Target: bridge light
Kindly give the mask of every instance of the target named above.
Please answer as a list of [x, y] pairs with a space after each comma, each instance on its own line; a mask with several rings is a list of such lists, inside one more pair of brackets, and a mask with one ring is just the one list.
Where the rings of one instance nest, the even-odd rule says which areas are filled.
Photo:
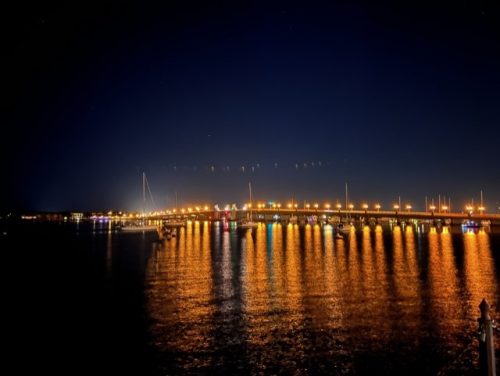
[[290, 210], [292, 208], [292, 204], [290, 203], [288, 203], [287, 206]]
[[441, 210], [442, 208], [442, 211], [446, 212], [448, 210], [448, 206], [446, 205], [442, 205]]
[[368, 203], [367, 205], [366, 203], [362, 205], [362, 208], [365, 210], [369, 209], [368, 208]]
[[350, 210], [353, 210], [354, 206], [352, 203], [350, 204], [348, 205], [350, 206], [348, 206]]
[[378, 211], [380, 211], [381, 205], [379, 204], [375, 204], [375, 209]]
[[329, 210], [330, 208], [330, 204], [326, 203], [324, 206], [326, 210]]
[[339, 203], [337, 203], [336, 206], [336, 208], [340, 210], [342, 207], [343, 206]]
[[434, 205], [430, 205], [429, 208], [432, 212], [433, 211], [436, 209], [436, 206]]
[[398, 204], [394, 204], [393, 207], [394, 210], [398, 210], [399, 209], [399, 205]]
[[412, 209], [412, 206], [409, 204], [406, 205], [406, 210], [409, 211]]

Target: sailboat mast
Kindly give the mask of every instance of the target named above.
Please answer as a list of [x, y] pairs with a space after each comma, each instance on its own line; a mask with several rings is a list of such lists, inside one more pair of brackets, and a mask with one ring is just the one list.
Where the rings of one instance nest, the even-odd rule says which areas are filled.
[[250, 220], [251, 222], [253, 218], [252, 211], [252, 205], [253, 207], [252, 201], [252, 197], [251, 182], [249, 182], [249, 190], [250, 206]]
[[348, 206], [348, 186], [346, 182], [345, 187], [345, 208], [347, 214]]
[[146, 202], [145, 187], [146, 181], [145, 172], [143, 172], [143, 211], [143, 218], [145, 215], [145, 208]]

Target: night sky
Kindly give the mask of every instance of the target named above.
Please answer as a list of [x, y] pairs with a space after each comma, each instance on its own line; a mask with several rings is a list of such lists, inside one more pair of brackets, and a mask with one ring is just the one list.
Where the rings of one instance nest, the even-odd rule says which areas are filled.
[[176, 191], [180, 203], [220, 203], [245, 202], [251, 180], [255, 199], [331, 202], [344, 197], [345, 181], [354, 204], [380, 201], [386, 208], [399, 197], [423, 209], [425, 196], [446, 195], [459, 208], [483, 189], [488, 210], [493, 211], [500, 200], [500, 5], [494, 1], [413, 2], [403, 5], [380, 2], [345, 1], [327, 5], [307, 1], [299, 2], [181, 1], [158, 5], [115, 1], [92, 6], [87, 2], [70, 2], [66, 5], [25, 5], [3, 11], [1, 137], [2, 181], [0, 210], [125, 210], [141, 208], [142, 171], [146, 171], [156, 207], [173, 206]]

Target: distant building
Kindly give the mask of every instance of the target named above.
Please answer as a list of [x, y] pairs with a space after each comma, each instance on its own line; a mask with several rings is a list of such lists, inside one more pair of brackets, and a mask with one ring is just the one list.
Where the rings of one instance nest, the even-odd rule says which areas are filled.
[[70, 220], [73, 221], [77, 221], [77, 222], [82, 220], [83, 218], [83, 213], [79, 212], [74, 212], [70, 213]]

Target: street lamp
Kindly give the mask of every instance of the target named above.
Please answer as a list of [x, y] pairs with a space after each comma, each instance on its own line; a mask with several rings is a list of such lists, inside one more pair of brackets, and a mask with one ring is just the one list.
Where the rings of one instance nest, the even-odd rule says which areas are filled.
[[328, 203], [324, 205], [325, 209], [328, 210], [330, 209], [330, 203], [329, 205]]
[[306, 204], [305, 206], [308, 211], [310, 207], [310, 204]]
[[432, 204], [432, 205], [429, 206], [429, 208], [433, 214], [434, 210], [435, 212], [436, 206]]
[[349, 209], [352, 211], [354, 207], [354, 205], [353, 204], [349, 204]]
[[398, 204], [394, 204], [393, 207], [393, 208], [396, 212], [397, 213], [399, 209], [399, 205]]
[[406, 205], [406, 210], [409, 212], [412, 208], [413, 207], [409, 204]]
[[378, 213], [380, 211], [381, 205], [380, 204], [376, 204], [375, 207], [375, 208], [377, 211]]
[[448, 206], [446, 205], [442, 205], [441, 210], [442, 208], [442, 211], [446, 213], [448, 210]]
[[478, 207], [478, 209], [480, 213], [480, 215], [484, 214], [485, 209], [487, 209], [483, 206], [479, 206], [481, 207]]

